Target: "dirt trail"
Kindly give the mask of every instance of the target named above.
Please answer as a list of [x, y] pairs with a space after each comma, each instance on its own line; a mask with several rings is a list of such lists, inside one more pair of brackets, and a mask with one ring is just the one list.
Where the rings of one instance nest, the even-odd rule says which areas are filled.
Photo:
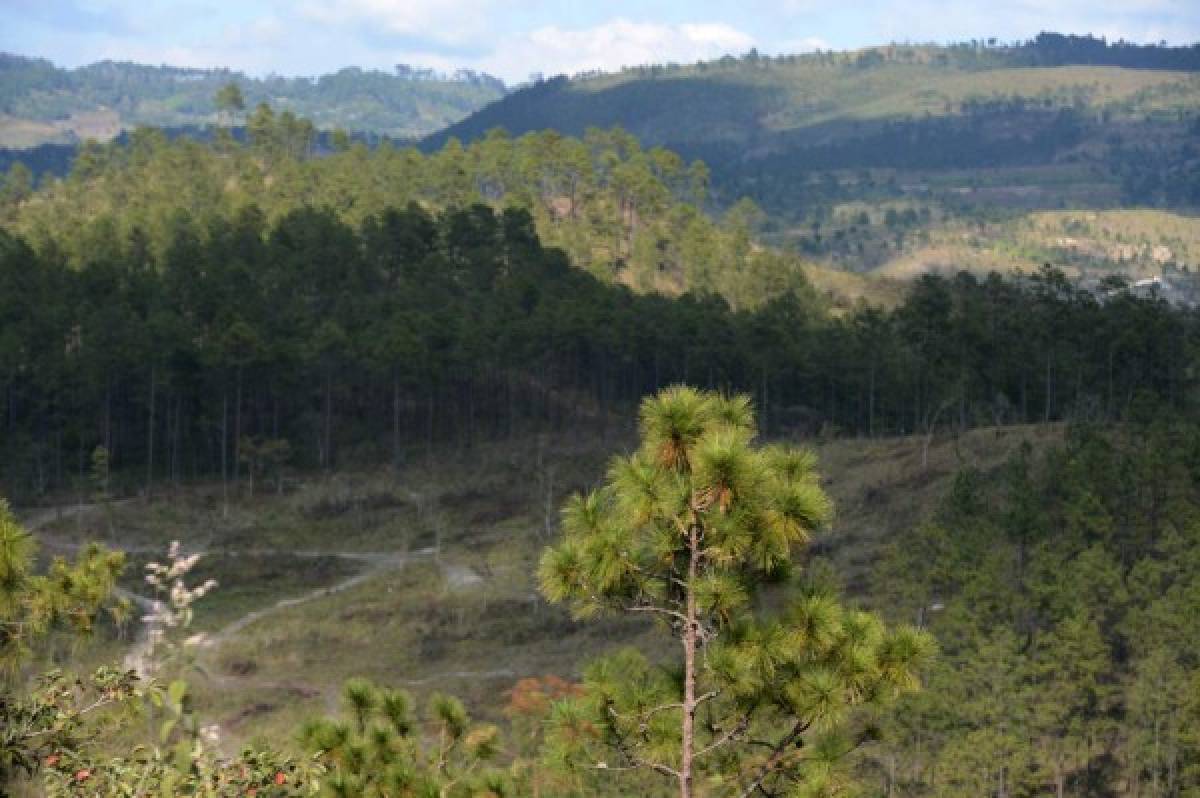
[[[192, 550], [188, 553], [262, 557], [292, 557], [308, 559], [335, 558], [363, 565], [359, 572], [335, 584], [276, 601], [264, 607], [246, 613], [209, 636], [202, 645], [211, 653], [252, 625], [270, 616], [316, 600], [350, 590], [388, 572], [399, 570], [414, 562], [434, 558], [442, 572], [448, 588], [453, 591], [467, 590], [483, 583], [484, 579], [476, 570], [467, 565], [442, 561], [437, 550], [431, 547], [412, 552], [328, 551], [259, 548], [243, 549], [213, 547]], [[152, 642], [152, 623], [139, 619], [137, 633], [124, 659], [124, 666], [143, 674], [149, 671]], [[27, 516], [23, 524], [28, 531], [35, 532], [52, 522], [84, 515], [99, 509], [98, 504], [78, 504], [65, 507], [41, 509]], [[306, 693], [321, 693], [320, 687], [289, 682], [270, 682], [218, 672], [217, 668], [210, 668], [209, 675], [217, 684], [296, 690]], [[404, 683], [413, 686], [450, 679], [463, 678], [497, 679], [515, 677], [507, 668], [483, 672], [448, 672]], [[118, 587], [115, 595], [134, 604], [144, 618], [154, 610], [155, 600]], [[36, 535], [42, 546], [61, 551], [77, 551], [83, 544], [58, 538], [41, 531]], [[110, 547], [130, 553], [164, 555], [164, 546], [106, 544]]]
[[[383, 573], [401, 569], [412, 562], [438, 555], [432, 547], [409, 553], [395, 552], [328, 550], [330, 551], [285, 549], [213, 547], [189, 550], [190, 553], [262, 557], [291, 557], [309, 559], [334, 558], [365, 565], [361, 571], [335, 584], [310, 591], [301, 595], [282, 599], [262, 608], [248, 612], [209, 636], [206, 647], [217, 648], [251, 625], [268, 616], [325, 597], [352, 589]], [[99, 508], [99, 504], [77, 504], [69, 506], [39, 510], [26, 517], [24, 527], [32, 533], [49, 523], [89, 513]], [[451, 590], [460, 590], [470, 588], [482, 583], [484, 579], [470, 566], [444, 562], [438, 559], [438, 563]], [[126, 659], [126, 665], [140, 669], [144, 667], [148, 650], [149, 629], [142, 623], [138, 635]], [[37, 536], [40, 542], [48, 548], [69, 551], [79, 550], [83, 544], [54, 537], [41, 532]], [[154, 600], [119, 587], [115, 592], [146, 613], [154, 608]], [[164, 554], [163, 546], [106, 544], [126, 552], [144, 554]]]
[[[434, 549], [428, 548], [411, 553], [369, 554], [341, 552], [329, 552], [313, 553], [313, 556], [328, 557], [339, 557], [369, 564], [361, 572], [333, 585], [320, 588], [298, 596], [282, 599], [266, 607], [246, 613], [210, 636], [207, 646], [217, 647], [252, 624], [271, 614], [352, 589], [387, 571], [399, 570], [415, 560], [422, 559], [434, 554]], [[271, 552], [279, 555], [304, 556], [310, 553], [284, 552]]]

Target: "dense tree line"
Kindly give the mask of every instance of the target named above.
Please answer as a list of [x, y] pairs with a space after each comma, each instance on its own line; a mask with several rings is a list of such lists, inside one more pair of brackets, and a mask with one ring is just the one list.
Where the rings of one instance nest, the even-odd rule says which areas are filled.
[[[140, 129], [124, 141], [83, 147], [67, 180], [41, 179], [37, 198], [30, 202], [30, 174], [16, 165], [0, 186], [0, 219], [27, 236], [37, 250], [53, 246], [76, 268], [91, 248], [90, 236], [113, 226], [122, 237], [140, 229], [155, 256], [162, 257], [180, 217], [186, 216], [205, 229], [213, 219], [231, 220], [247, 205], [259, 206], [271, 222], [303, 206], [327, 207], [355, 226], [389, 208], [416, 202], [428, 208], [461, 207], [477, 202], [530, 210], [543, 240], [566, 251], [574, 264], [607, 281], [629, 284], [638, 290], [676, 293], [685, 290], [719, 293], [736, 307], [754, 305], [798, 282], [802, 267], [799, 259], [753, 246], [744, 209], [734, 209], [717, 222], [706, 216], [708, 169], [702, 162], [689, 163], [662, 147], [646, 149], [622, 129], [592, 130], [579, 139], [547, 131], [513, 138], [498, 130], [466, 147], [454, 141], [430, 156], [384, 141], [374, 150], [344, 134], [317, 135], [312, 124], [294, 114], [261, 105], [249, 114], [242, 142], [233, 131], [220, 131], [205, 140], [171, 139], [163, 131]], [[334, 154], [314, 157], [324, 146]]]
[[1072, 35], [1044, 32], [1033, 39], [1015, 48], [1014, 62], [1040, 66], [1083, 65], [1104, 65], [1130, 68], [1191, 71], [1200, 70], [1200, 44], [1184, 46], [1169, 46], [1164, 43], [1139, 44], [1122, 40], [1110, 42], [1103, 37], [1088, 35]]
[[[711, 167], [714, 185], [723, 198], [750, 196], [773, 214], [788, 219], [806, 208], [832, 200], [870, 197], [871, 187], [853, 181], [832, 193], [815, 181], [836, 179], [835, 171], [879, 169], [913, 170], [990, 169], [1054, 164], [1096, 129], [1085, 115], [1069, 108], [1016, 108], [1007, 103], [969, 105], [961, 115], [855, 123], [850, 127], [840, 122], [793, 136], [789, 144], [778, 151], [750, 161], [737, 158], [739, 147], [714, 143], [692, 148]], [[1162, 171], [1174, 171], [1183, 161], [1172, 157]], [[796, 191], [797, 182], [806, 186], [803, 192]]]
[[752, 203], [738, 203], [717, 223], [701, 212], [708, 171], [663, 149], [643, 149], [623, 131], [591, 131], [580, 140], [548, 132], [515, 138], [497, 132], [465, 148], [453, 141], [433, 156], [385, 145], [373, 151], [342, 136], [330, 158], [312, 158], [314, 128], [299, 117], [260, 106], [250, 116], [245, 144], [224, 133], [204, 143], [141, 130], [127, 142], [85, 147], [68, 178], [32, 189], [28, 177], [11, 171], [0, 193], [0, 213], [10, 229], [0, 249], [0, 375], [6, 488], [21, 496], [61, 486], [89, 470], [92, 452], [103, 450], [114, 469], [146, 482], [217, 473], [234, 480], [280, 464], [331, 467], [348, 459], [397, 460], [407, 448], [514, 433], [526, 425], [605, 417], [648, 392], [677, 381], [753, 392], [768, 430], [787, 425], [874, 435], [1072, 417], [1121, 417], [1139, 389], [1177, 406], [1191, 405], [1196, 323], [1193, 315], [1107, 284], [1100, 293], [1082, 290], [1051, 269], [1030, 278], [923, 278], [899, 308], [832, 314], [809, 284], [798, 260], [760, 247], [751, 238], [762, 217]]
[[1155, 299], [1139, 299], [1116, 286], [1104, 299], [1078, 289], [1053, 269], [1027, 280], [923, 277], [895, 312], [864, 307], [837, 319], [802, 282], [752, 309], [734, 309], [721, 296], [639, 294], [572, 267], [564, 252], [542, 247], [528, 211], [473, 205], [435, 215], [412, 205], [371, 216], [355, 227], [328, 210], [300, 208], [271, 223], [253, 206], [200, 228], [179, 216], [160, 256], [139, 228], [121, 235], [111, 226], [89, 232], [86, 257], [76, 266], [50, 245], [40, 253], [10, 234], [0, 240], [0, 382], [3, 392], [5, 488], [15, 496], [57, 487], [89, 469], [93, 451], [102, 447], [114, 469], [145, 482], [217, 474], [234, 480], [259, 467], [252, 454], [267, 441], [289, 441], [294, 464], [330, 468], [349, 459], [388, 460], [415, 446], [512, 434], [527, 424], [561, 424], [604, 415], [675, 381], [755, 392], [767, 428], [798, 425], [874, 435], [1079, 416], [1120, 417], [1141, 389], [1179, 407], [1191, 403], [1195, 319]]
[[1113, 137], [1105, 160], [1121, 182], [1122, 197], [1125, 202], [1168, 207], [1200, 207], [1200, 154], [1195, 143], [1200, 135], [1200, 118], [1196, 118], [1178, 147], [1153, 147], [1137, 140], [1127, 141]]

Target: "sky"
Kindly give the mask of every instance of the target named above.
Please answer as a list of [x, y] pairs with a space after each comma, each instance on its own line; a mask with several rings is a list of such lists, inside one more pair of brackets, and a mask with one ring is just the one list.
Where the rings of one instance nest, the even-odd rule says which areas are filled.
[[650, 63], [687, 62], [756, 50], [772, 54], [861, 47], [896, 42], [945, 42], [996, 37], [1005, 41], [1028, 38], [1043, 30], [1100, 35], [1133, 41], [1189, 44], [1200, 41], [1200, 0], [757, 0], [722, 2], [700, 0], [553, 2], [549, 0], [89, 0], [0, 0], [0, 51], [44, 57], [69, 68], [105, 59], [200, 67], [230, 67], [254, 75], [320, 75], [348, 66], [389, 70], [401, 63], [449, 72], [462, 68], [487, 72], [515, 84], [536, 73], [551, 75]]

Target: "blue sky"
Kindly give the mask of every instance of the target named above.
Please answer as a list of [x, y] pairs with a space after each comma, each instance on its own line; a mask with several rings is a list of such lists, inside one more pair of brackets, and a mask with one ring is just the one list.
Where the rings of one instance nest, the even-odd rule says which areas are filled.
[[550, 74], [667, 61], [691, 61], [755, 49], [767, 53], [852, 48], [895, 41], [939, 42], [992, 37], [1011, 40], [1050, 30], [1186, 45], [1200, 40], [1200, 0], [956, 0], [776, 0], [633, 2], [553, 2], [546, 0], [143, 0], [0, 0], [0, 50], [44, 57], [70, 67], [107, 58], [188, 66], [229, 66], [253, 74], [316, 75], [346, 66], [389, 69], [398, 62], [450, 70], [462, 67], [486, 71], [515, 83], [535, 72]]

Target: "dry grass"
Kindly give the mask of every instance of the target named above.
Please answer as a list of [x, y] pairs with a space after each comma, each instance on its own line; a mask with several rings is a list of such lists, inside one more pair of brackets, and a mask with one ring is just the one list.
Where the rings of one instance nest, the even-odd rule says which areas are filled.
[[926, 274], [953, 274], [963, 270], [982, 275], [993, 271], [1004, 274], [1035, 271], [1040, 264], [1033, 260], [1016, 258], [978, 245], [973, 246], [969, 243], [943, 243], [921, 247], [913, 251], [904, 253], [890, 260], [870, 273], [874, 277], [898, 280], [911, 280]]
[[100, 141], [108, 141], [120, 134], [123, 129], [120, 118], [116, 112], [104, 109], [74, 113], [68, 119], [52, 122], [42, 122], [0, 114], [0, 147], [18, 149], [29, 148], [48, 143], [66, 144], [78, 140], [94, 139]]
[[[239, 500], [226, 520], [213, 503], [215, 488], [202, 485], [159, 500], [118, 505], [107, 515], [93, 514], [78, 529], [71, 519], [46, 529], [48, 534], [94, 536], [145, 546], [175, 538], [204, 542], [225, 552], [208, 566], [224, 585], [198, 607], [199, 627], [218, 630], [243, 613], [346, 580], [370, 563], [262, 553], [269, 546], [290, 546], [292, 550], [409, 552], [440, 545], [440, 554], [425, 553], [378, 570], [361, 584], [264, 615], [201, 656], [205, 674], [191, 677], [204, 718], [221, 724], [230, 747], [258, 735], [282, 746], [301, 717], [335, 708], [341, 682], [359, 674], [420, 693], [439, 689], [461, 694], [480, 717], [498, 718], [506, 701], [505, 693], [519, 677], [551, 673], [574, 678], [587, 658], [630, 643], [651, 652], [662, 651], [662, 641], [647, 625], [619, 619], [578, 623], [537, 596], [534, 576], [540, 551], [554, 537], [546, 522], [569, 493], [597, 483], [611, 454], [631, 446], [631, 430], [607, 440], [566, 436], [487, 445], [394, 474], [385, 470], [314, 479], [287, 494]], [[839, 509], [835, 523], [813, 543], [812, 552], [832, 560], [852, 593], [863, 591], [881, 544], [936, 506], [959, 467], [995, 468], [1024, 440], [1042, 443], [1059, 438], [1059, 428], [1028, 427], [978, 431], [932, 441], [927, 469], [920, 468], [923, 440], [910, 438], [836, 440], [819, 445], [820, 469]], [[119, 658], [123, 643], [110, 639], [79, 661]]]
[[0, 114], [0, 147], [18, 149], [35, 147], [44, 143], [66, 143], [67, 139], [54, 125]]
[[[844, 119], [865, 119], [957, 115], [965, 101], [1006, 101], [1014, 97], [1050, 102], [1059, 108], [1079, 103], [1093, 109], [1109, 109], [1133, 114], [1194, 108], [1200, 92], [1200, 78], [1190, 73], [1100, 66], [1035, 67], [976, 70], [933, 65], [926, 58], [907, 63], [897, 62], [863, 70], [845, 63], [831, 65], [804, 58], [792, 64], [770, 62], [751, 67], [739, 62], [675, 68], [656, 76], [655, 80], [706, 80], [751, 90], [764, 89], [774, 92], [771, 108], [764, 108], [763, 124], [774, 131], [792, 130]], [[601, 91], [640, 79], [635, 71], [578, 80], [572, 87], [583, 92]]]
[[860, 302], [884, 308], [894, 308], [902, 303], [908, 287], [888, 274], [875, 274], [865, 275], [814, 264], [805, 264], [803, 271], [816, 290], [828, 299], [836, 312], [846, 312]]
[[1092, 211], [1080, 210], [1036, 213], [1031, 215], [1018, 229], [1018, 234], [1026, 239], [1064, 252], [1128, 265], [1133, 273], [1155, 273], [1162, 264], [1171, 263], [1195, 267], [1200, 260], [1200, 217], [1153, 209], [1131, 209], [1127, 210]]
[[836, 502], [837, 514], [831, 529], [816, 541], [818, 551], [832, 560], [850, 593], [860, 597], [866, 592], [867, 580], [881, 547], [894, 535], [913, 526], [930, 513], [942, 499], [956, 473], [969, 467], [988, 473], [1001, 465], [1026, 441], [1039, 448], [1061, 441], [1063, 429], [1061, 424], [977, 429], [962, 435], [941, 435], [930, 442], [927, 466], [922, 468], [923, 438], [916, 437], [836, 440], [819, 447], [821, 473], [825, 476], [827, 489]]
[[1045, 263], [1052, 263], [1070, 276], [1119, 273], [1135, 279], [1160, 274], [1165, 267], [1187, 267], [1194, 271], [1200, 261], [1200, 217], [1168, 211], [1145, 209], [1115, 210], [1036, 211], [989, 224], [952, 221], [929, 229], [929, 243], [905, 250], [869, 272], [870, 277], [910, 280], [925, 273], [953, 273], [964, 270], [980, 275], [993, 271], [1003, 274], [1035, 271]]

